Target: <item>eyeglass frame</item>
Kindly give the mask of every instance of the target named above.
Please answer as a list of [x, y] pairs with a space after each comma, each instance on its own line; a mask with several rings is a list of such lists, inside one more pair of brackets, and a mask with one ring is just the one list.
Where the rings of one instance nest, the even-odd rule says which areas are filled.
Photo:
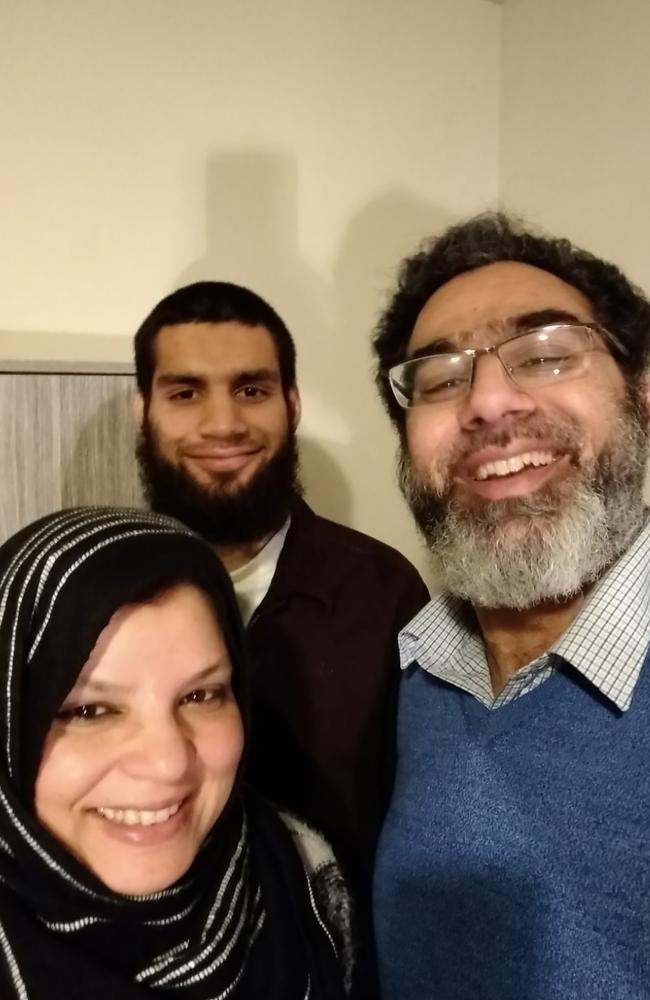
[[[598, 334], [624, 356], [629, 356], [629, 351], [619, 338], [606, 328], [597, 322], [580, 322], [560, 321], [532, 326], [494, 345], [477, 348], [460, 348], [456, 350], [411, 357], [387, 369], [387, 378], [394, 397], [401, 408], [406, 410], [418, 405], [432, 405], [432, 403], [416, 404], [405, 402], [406, 398], [397, 383], [396, 373], [409, 365], [437, 358], [456, 356], [461, 354], [472, 358], [471, 374], [467, 391], [453, 399], [463, 399], [473, 384], [476, 368], [476, 361], [479, 356], [487, 354], [495, 354], [507, 376], [519, 387], [517, 380], [499, 354], [501, 348], [521, 338], [537, 332], [565, 328], [584, 328], [591, 336]], [[596, 350], [592, 340], [589, 347], [577, 353], [581, 354]]]

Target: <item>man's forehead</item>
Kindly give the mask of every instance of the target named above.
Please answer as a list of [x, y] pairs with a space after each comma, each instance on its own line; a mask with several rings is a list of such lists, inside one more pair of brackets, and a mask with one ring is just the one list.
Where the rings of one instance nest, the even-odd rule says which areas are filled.
[[596, 318], [590, 302], [579, 290], [547, 271], [517, 262], [505, 261], [462, 273], [439, 288], [429, 299], [419, 314], [408, 345], [409, 353], [428, 343], [440, 339], [447, 339], [455, 343], [470, 346], [474, 340], [491, 340], [505, 337], [518, 326], [519, 317], [557, 313], [584, 321], [592, 321]]
[[275, 344], [269, 331], [264, 326], [249, 326], [236, 322], [215, 323], [186, 323], [164, 326], [159, 330], [154, 343], [155, 353], [155, 376], [178, 371], [209, 376], [230, 375], [240, 370], [266, 369], [270, 371], [279, 371], [279, 364]]

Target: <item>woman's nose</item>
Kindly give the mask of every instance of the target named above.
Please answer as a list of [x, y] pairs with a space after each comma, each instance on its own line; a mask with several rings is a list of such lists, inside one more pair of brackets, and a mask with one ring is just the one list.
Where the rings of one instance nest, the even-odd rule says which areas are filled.
[[179, 782], [186, 776], [195, 758], [195, 749], [191, 733], [181, 721], [174, 718], [165, 720], [154, 720], [142, 725], [132, 735], [126, 748], [125, 770], [134, 777], [169, 783]]

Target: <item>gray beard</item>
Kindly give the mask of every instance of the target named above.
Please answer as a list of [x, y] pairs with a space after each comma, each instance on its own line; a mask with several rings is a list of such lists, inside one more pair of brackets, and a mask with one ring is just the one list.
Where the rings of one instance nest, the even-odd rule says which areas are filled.
[[[600, 577], [626, 550], [642, 525], [644, 517], [643, 490], [648, 439], [646, 403], [640, 392], [630, 389], [624, 411], [611, 431], [609, 442], [599, 457], [588, 466], [573, 465], [569, 475], [528, 496], [465, 506], [448, 494], [439, 495], [417, 478], [405, 453], [400, 456], [400, 486], [440, 570], [446, 591], [479, 607], [524, 609], [573, 597]], [[555, 427], [554, 440], [572, 441], [574, 454], [579, 454], [578, 428], [566, 419], [562, 428]]]

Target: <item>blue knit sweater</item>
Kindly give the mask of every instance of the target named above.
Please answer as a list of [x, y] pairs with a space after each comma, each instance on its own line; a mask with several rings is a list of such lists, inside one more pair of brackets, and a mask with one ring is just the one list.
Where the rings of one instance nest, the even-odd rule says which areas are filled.
[[568, 665], [528, 694], [493, 712], [470, 696], [411, 666], [402, 679], [398, 720], [398, 769], [395, 793], [380, 842], [375, 881], [375, 915], [383, 1000], [637, 1000], [650, 998], [650, 656], [646, 659], [629, 711], [622, 713]]

